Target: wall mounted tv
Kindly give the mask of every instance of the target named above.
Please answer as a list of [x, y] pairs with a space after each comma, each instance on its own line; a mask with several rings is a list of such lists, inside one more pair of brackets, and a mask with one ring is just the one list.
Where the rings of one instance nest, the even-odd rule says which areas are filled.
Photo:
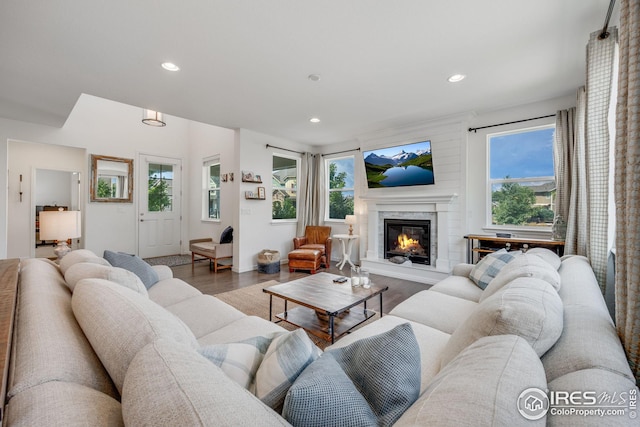
[[406, 186], [427, 185], [434, 184], [434, 176], [430, 141], [418, 142], [367, 151], [363, 151], [363, 155], [368, 187], [373, 188], [380, 188]]

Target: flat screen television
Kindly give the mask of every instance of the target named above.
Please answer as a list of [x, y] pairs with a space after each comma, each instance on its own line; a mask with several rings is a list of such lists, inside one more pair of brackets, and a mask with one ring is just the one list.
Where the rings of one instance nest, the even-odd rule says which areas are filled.
[[434, 177], [431, 147], [431, 141], [425, 141], [377, 149], [363, 152], [364, 163], [367, 179], [368, 188], [378, 188], [429, 185], [434, 184]]

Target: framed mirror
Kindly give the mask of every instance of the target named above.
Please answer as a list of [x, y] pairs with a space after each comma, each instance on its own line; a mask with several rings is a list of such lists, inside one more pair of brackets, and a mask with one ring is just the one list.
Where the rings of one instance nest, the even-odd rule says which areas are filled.
[[133, 203], [133, 159], [122, 158], [91, 154], [91, 167], [90, 198], [91, 202], [108, 202], [129, 203]]

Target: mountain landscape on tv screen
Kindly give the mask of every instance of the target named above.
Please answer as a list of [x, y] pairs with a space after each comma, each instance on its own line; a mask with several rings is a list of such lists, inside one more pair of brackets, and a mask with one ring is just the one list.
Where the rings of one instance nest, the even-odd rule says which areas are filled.
[[426, 142], [417, 145], [422, 145], [427, 147], [414, 151], [410, 151], [405, 147], [397, 147], [398, 151], [392, 155], [381, 153], [384, 151], [388, 153], [389, 149], [372, 151], [364, 153], [364, 158], [368, 187], [375, 188], [434, 184], [432, 157], [430, 143]]

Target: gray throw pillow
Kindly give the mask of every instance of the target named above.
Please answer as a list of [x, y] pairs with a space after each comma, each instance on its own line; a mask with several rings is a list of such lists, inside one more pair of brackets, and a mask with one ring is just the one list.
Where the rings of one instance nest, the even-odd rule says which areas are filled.
[[484, 290], [506, 264], [513, 260], [515, 256], [504, 249], [488, 254], [483, 258], [474, 266], [469, 275], [469, 278], [479, 287]]
[[[325, 352], [322, 356], [303, 371], [288, 391], [283, 408], [283, 417], [294, 425], [316, 426], [333, 425], [372, 425], [385, 426], [392, 425], [413, 403], [419, 396], [421, 372], [419, 347], [410, 324], [404, 323], [384, 333], [357, 341], [345, 347]], [[354, 424], [352, 417], [356, 415], [364, 422]], [[375, 415], [374, 423], [363, 421], [370, 419], [370, 412]], [[352, 391], [348, 393], [335, 392], [330, 390]], [[353, 385], [349, 386], [344, 377], [348, 378]], [[336, 363], [325, 360], [329, 358], [334, 359]], [[362, 397], [353, 396], [355, 391]]]
[[112, 266], [122, 268], [130, 271], [136, 274], [144, 284], [147, 289], [151, 288], [159, 279], [157, 272], [147, 263], [138, 256], [119, 252], [114, 252], [109, 250], [105, 250], [103, 256]]

